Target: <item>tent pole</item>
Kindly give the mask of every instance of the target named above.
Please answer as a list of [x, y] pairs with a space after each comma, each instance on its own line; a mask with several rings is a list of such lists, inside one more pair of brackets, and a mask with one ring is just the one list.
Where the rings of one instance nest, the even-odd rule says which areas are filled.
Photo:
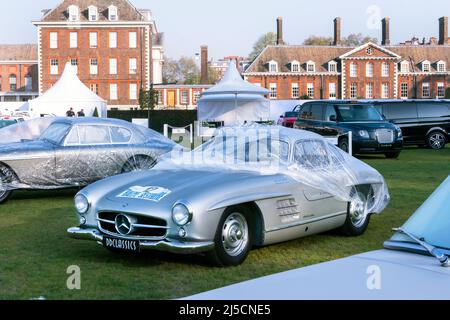
[[237, 117], [237, 105], [238, 105], [237, 101], [237, 97], [238, 93], [236, 91], [235, 94], [235, 112], [236, 110], [235, 115], [235, 125], [239, 124], [236, 122], [238, 122]]

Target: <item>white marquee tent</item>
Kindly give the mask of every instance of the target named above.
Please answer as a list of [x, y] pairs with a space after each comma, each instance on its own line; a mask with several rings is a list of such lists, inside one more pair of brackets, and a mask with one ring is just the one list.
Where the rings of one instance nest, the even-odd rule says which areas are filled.
[[83, 109], [86, 116], [93, 116], [97, 108], [98, 117], [107, 117], [107, 102], [93, 92], [80, 81], [75, 70], [68, 62], [59, 80], [49, 89], [42, 95], [35, 99], [29, 101], [20, 111], [28, 111], [34, 117], [38, 117], [46, 115], [55, 116], [66, 116], [66, 113], [71, 107], [75, 113]]
[[265, 121], [269, 119], [270, 109], [270, 102], [263, 95], [270, 93], [267, 89], [254, 85], [242, 79], [233, 60], [230, 64], [222, 80], [215, 86], [204, 92], [198, 103], [198, 121], [223, 121], [225, 125], [243, 124], [245, 121], [249, 122], [254, 121]]

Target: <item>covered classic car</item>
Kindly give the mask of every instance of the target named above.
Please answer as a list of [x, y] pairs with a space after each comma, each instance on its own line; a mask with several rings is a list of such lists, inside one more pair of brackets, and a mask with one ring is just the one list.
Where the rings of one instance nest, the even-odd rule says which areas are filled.
[[450, 176], [442, 184], [409, 219], [401, 228], [394, 228], [395, 234], [384, 245], [384, 249], [368, 252], [337, 260], [288, 271], [244, 282], [192, 296], [186, 299], [203, 300], [288, 300], [319, 299], [340, 300], [344, 299], [363, 300], [450, 300], [450, 212], [449, 208]]
[[113, 119], [87, 118], [54, 118], [33, 123], [36, 128], [29, 128], [39, 132], [42, 123], [47, 126], [38, 139], [33, 140], [23, 139], [19, 142], [0, 144], [0, 203], [6, 201], [14, 189], [51, 189], [84, 186], [97, 180], [114, 175], [135, 170], [146, 169], [153, 167], [159, 156], [172, 150], [176, 144], [153, 130], [131, 124], [125, 121]]
[[327, 142], [320, 136], [310, 132], [274, 126], [251, 125], [249, 126], [220, 129], [214, 138], [192, 152], [172, 152], [171, 157], [163, 160], [147, 172], [131, 173], [109, 178], [95, 183], [80, 191], [75, 198], [75, 205], [80, 223], [79, 227], [70, 228], [68, 232], [73, 238], [94, 240], [111, 250], [137, 251], [147, 249], [154, 249], [182, 253], [207, 253], [216, 264], [225, 266], [243, 263], [251, 247], [271, 244], [338, 228], [345, 234], [351, 236], [361, 235], [367, 228], [371, 214], [381, 212], [389, 202], [389, 195], [383, 178], [377, 171]]

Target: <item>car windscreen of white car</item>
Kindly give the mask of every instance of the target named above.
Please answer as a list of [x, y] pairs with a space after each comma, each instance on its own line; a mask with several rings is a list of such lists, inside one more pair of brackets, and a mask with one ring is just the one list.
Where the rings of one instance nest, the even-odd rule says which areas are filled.
[[329, 167], [330, 165], [330, 160], [325, 143], [323, 141], [315, 140], [300, 140], [295, 143], [294, 150], [294, 160], [296, 164], [302, 167], [314, 169]]
[[193, 151], [203, 153], [203, 158], [212, 161], [240, 164], [249, 163], [277, 161], [287, 162], [289, 158], [289, 144], [286, 142], [281, 140], [268, 137], [264, 139], [242, 140], [235, 136], [220, 136], [214, 138]]
[[[414, 214], [401, 228], [417, 237], [436, 247], [450, 251], [450, 212], [449, 208], [450, 200], [449, 196], [450, 192], [450, 178], [449, 176], [423, 204]], [[411, 238], [398, 231], [390, 240], [402, 243], [403, 242], [406, 244], [411, 242]]]
[[65, 123], [53, 123], [45, 130], [39, 139], [39, 140], [43, 141], [47, 141], [54, 144], [60, 144], [70, 129], [72, 125]]

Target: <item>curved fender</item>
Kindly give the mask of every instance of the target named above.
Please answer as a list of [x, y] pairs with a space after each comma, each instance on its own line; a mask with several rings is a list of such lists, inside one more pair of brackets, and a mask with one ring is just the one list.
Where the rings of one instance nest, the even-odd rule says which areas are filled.
[[266, 199], [282, 197], [291, 196], [291, 194], [287, 192], [269, 192], [265, 193], [256, 193], [238, 196], [229, 198], [221, 201], [212, 205], [207, 211], [212, 211], [243, 203], [252, 202]]

